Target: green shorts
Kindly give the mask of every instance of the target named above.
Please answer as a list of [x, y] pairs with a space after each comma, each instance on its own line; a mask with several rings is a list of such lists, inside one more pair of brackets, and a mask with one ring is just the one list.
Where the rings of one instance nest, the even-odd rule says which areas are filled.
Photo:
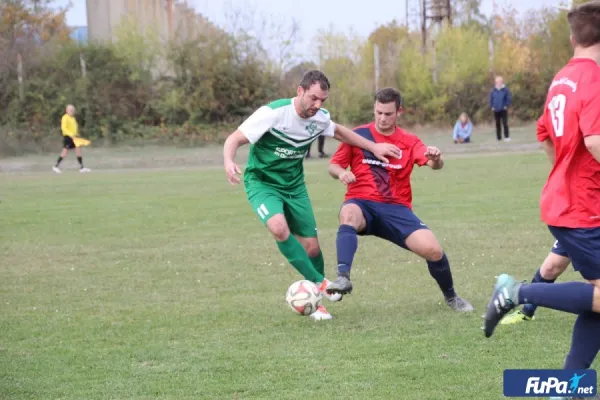
[[292, 234], [302, 237], [317, 237], [317, 227], [311, 202], [306, 189], [298, 191], [291, 195], [268, 186], [253, 182], [246, 185], [246, 193], [253, 210], [263, 223], [265, 225], [270, 218], [277, 214], [283, 214], [287, 222]]

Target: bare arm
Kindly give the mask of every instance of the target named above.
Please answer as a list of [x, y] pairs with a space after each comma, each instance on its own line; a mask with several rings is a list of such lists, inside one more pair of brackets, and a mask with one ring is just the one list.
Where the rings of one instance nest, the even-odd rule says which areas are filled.
[[345, 143], [352, 146], [355, 146], [373, 153], [378, 159], [388, 164], [389, 160], [385, 156], [399, 158], [401, 157], [401, 151], [397, 146], [387, 143], [376, 143], [366, 139], [349, 129], [339, 124], [335, 124], [334, 133], [334, 138], [341, 142]]
[[584, 138], [584, 142], [589, 152], [590, 152], [597, 162], [600, 162], [600, 135], [591, 135]]
[[230, 162], [234, 162], [237, 150], [237, 149], [243, 145], [250, 143], [246, 136], [239, 130], [236, 130], [235, 132], [229, 135], [225, 142], [224, 147], [223, 154], [225, 163]]
[[548, 138], [541, 142], [541, 144], [542, 148], [545, 152], [551, 164], [554, 165], [556, 156], [555, 153], [555, 149], [553, 144], [550, 138]]
[[431, 169], [436, 170], [442, 169], [444, 165], [444, 161], [441, 155], [440, 155], [438, 159], [434, 160], [428, 160], [427, 164]]
[[373, 148], [375, 143], [364, 138], [353, 131], [337, 123], [334, 130], [334, 138], [339, 141], [354, 146], [373, 152]]
[[248, 139], [240, 130], [236, 130], [235, 132], [229, 135], [225, 142], [223, 151], [224, 165], [228, 180], [232, 184], [240, 183], [240, 179], [238, 175], [240, 175], [241, 171], [235, 163], [235, 158], [237, 150], [240, 146], [250, 143]]
[[331, 163], [328, 170], [330, 175], [335, 179], [339, 179], [343, 184], [348, 185], [352, 183], [356, 182], [356, 178], [352, 171], [345, 169], [339, 164]]
[[347, 170], [337, 164], [330, 164], [328, 168], [328, 171], [331, 176], [335, 179], [339, 179], [340, 174], [341, 174]]
[[438, 170], [444, 167], [444, 162], [441, 151], [437, 147], [431, 146], [427, 146], [424, 156], [427, 158], [427, 162], [425, 164], [434, 170]]

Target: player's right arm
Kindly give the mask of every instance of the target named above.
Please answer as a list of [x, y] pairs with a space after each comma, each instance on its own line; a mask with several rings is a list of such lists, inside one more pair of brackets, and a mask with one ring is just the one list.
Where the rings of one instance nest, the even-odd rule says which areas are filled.
[[545, 114], [538, 119], [537, 124], [537, 139], [541, 144], [542, 148], [546, 154], [551, 164], [554, 165], [556, 156], [555, 151], [554, 145], [550, 137], [550, 135], [545, 125]]
[[245, 144], [250, 143], [248, 139], [239, 129], [229, 135], [225, 142], [223, 151], [224, 161], [224, 166], [228, 181], [231, 185], [239, 184], [241, 180], [240, 179], [241, 171], [239, 167], [235, 162], [235, 156], [238, 148]]
[[240, 183], [240, 179], [241, 171], [239, 167], [235, 162], [235, 158], [238, 148], [246, 144], [250, 143], [254, 144], [270, 129], [275, 125], [277, 114], [273, 109], [267, 106], [263, 106], [258, 109], [240, 125], [236, 131], [229, 135], [225, 142], [223, 151], [224, 165], [228, 181], [233, 185]]
[[339, 179], [343, 183], [347, 185], [356, 181], [355, 175], [351, 171], [347, 169], [351, 162], [352, 156], [352, 146], [345, 143], [342, 143], [332, 158], [329, 165], [328, 171], [331, 176], [335, 179]]
[[600, 80], [597, 80], [591, 89], [590, 87], [588, 92], [590, 95], [587, 100], [583, 102], [583, 105], [579, 120], [580, 129], [584, 138], [585, 145], [597, 162], [600, 162], [600, 96], [598, 96], [598, 92], [600, 89]]
[[334, 133], [333, 137], [340, 142], [361, 148], [371, 152], [380, 160], [386, 163], [390, 161], [385, 157], [387, 156], [399, 158], [401, 157], [401, 150], [395, 145], [388, 143], [377, 143], [364, 138], [352, 130], [339, 124], [332, 123], [334, 126]]

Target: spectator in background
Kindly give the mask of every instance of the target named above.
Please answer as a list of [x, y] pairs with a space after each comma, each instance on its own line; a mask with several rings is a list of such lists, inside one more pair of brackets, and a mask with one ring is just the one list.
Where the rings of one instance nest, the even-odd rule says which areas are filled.
[[502, 76], [497, 76], [495, 79], [495, 85], [490, 94], [490, 107], [494, 113], [496, 125], [496, 133], [498, 142], [502, 139], [501, 132], [501, 121], [503, 126], [505, 141], [510, 141], [508, 122], [508, 109], [511, 105], [511, 94], [508, 88], [504, 85]]
[[[324, 148], [325, 138], [323, 135], [320, 135], [318, 139], [318, 147], [319, 157], [322, 158], [327, 158], [330, 156], [324, 152]], [[306, 158], [311, 158], [311, 154], [312, 143], [311, 143], [306, 154]]]
[[454, 143], [469, 143], [471, 140], [472, 128], [472, 124], [466, 112], [462, 112], [454, 127], [453, 137]]

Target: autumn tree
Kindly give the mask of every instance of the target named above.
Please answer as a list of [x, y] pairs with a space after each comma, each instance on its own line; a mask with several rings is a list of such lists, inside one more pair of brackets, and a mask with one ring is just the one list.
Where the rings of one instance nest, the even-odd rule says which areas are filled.
[[[39, 66], [45, 60], [50, 58], [58, 46], [69, 42], [69, 30], [66, 25], [65, 20], [66, 9], [52, 9], [50, 0], [2, 0], [0, 4], [0, 64], [0, 92], [0, 108], [7, 110], [21, 109], [17, 104], [20, 98], [25, 96], [27, 85], [31, 70]], [[0, 123], [13, 116], [23, 117], [22, 113], [7, 112], [0, 114]], [[19, 88], [18, 81], [19, 74], [23, 77], [23, 85]]]

